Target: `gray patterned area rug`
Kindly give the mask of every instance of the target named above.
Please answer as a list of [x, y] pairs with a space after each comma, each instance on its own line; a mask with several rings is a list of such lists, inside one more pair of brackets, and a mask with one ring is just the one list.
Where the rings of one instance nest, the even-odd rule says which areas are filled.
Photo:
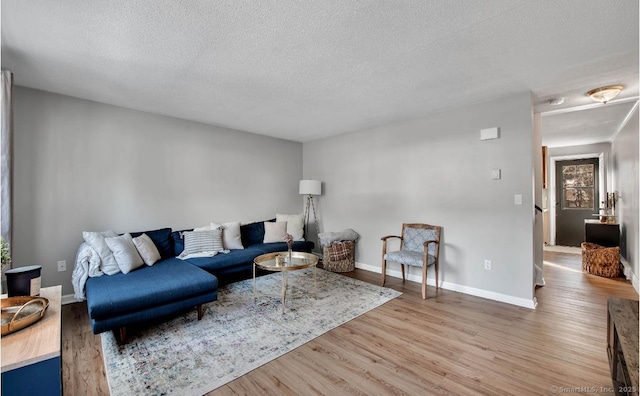
[[295, 297], [287, 298], [284, 315], [279, 297], [269, 297], [268, 294], [279, 295], [282, 285], [281, 273], [275, 273], [257, 278], [258, 299], [254, 303], [253, 283], [251, 279], [225, 286], [219, 290], [218, 300], [205, 305], [205, 313], [201, 321], [197, 321], [195, 310], [162, 323], [132, 332], [126, 345], [118, 345], [112, 332], [102, 333], [102, 346], [109, 387], [112, 395], [164, 394], [201, 395], [219, 387], [335, 328], [400, 295], [397, 291], [363, 282], [341, 275], [317, 269], [317, 297], [313, 296], [313, 268], [288, 273], [289, 294], [294, 293]]

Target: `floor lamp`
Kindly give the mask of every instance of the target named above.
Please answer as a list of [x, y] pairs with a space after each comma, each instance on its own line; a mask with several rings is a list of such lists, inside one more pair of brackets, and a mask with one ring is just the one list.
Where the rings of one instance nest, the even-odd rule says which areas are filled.
[[319, 229], [313, 198], [314, 195], [321, 195], [321, 181], [317, 180], [300, 180], [299, 187], [299, 194], [307, 196], [304, 215], [305, 221], [304, 225], [305, 229], [305, 236], [306, 234], [307, 224], [310, 219], [310, 211], [313, 210], [313, 214], [315, 222], [318, 245], [320, 243], [319, 236]]

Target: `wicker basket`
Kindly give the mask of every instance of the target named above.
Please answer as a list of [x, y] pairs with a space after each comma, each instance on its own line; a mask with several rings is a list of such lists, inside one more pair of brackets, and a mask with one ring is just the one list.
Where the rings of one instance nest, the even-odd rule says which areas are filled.
[[329, 245], [323, 247], [323, 269], [334, 272], [349, 272], [355, 269], [355, 241], [345, 241], [343, 242], [335, 242]]
[[594, 275], [611, 278], [618, 277], [620, 276], [620, 251], [619, 247], [605, 247], [592, 243], [584, 242], [581, 244], [582, 254], [582, 263], [583, 271]]

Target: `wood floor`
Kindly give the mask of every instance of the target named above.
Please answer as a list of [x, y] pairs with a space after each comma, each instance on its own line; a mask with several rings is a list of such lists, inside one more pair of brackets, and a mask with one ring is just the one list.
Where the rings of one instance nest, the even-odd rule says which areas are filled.
[[[555, 393], [599, 394], [611, 387], [606, 350], [606, 302], [609, 295], [637, 300], [638, 296], [629, 282], [622, 279], [608, 279], [581, 273], [580, 255], [546, 252], [544, 270], [546, 285], [536, 291], [538, 306], [535, 311], [445, 290], [429, 287], [427, 300], [420, 299], [420, 284], [387, 277], [387, 286], [403, 292], [401, 296], [333, 330], [232, 382], [213, 391], [209, 395], [274, 395], [351, 394], [366, 395], [383, 394], [424, 395], [432, 394], [545, 395]], [[85, 303], [63, 306], [63, 386], [65, 395], [108, 395], [101, 351], [100, 337], [91, 333]], [[381, 275], [356, 269], [350, 276], [367, 282], [378, 283]]]

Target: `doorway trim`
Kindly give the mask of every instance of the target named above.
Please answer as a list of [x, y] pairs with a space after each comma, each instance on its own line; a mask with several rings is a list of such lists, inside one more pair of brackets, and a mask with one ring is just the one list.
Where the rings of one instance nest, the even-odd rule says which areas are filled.
[[605, 155], [604, 151], [599, 153], [591, 153], [567, 155], [555, 156], [550, 157], [549, 178], [550, 176], [548, 193], [549, 209], [549, 241], [550, 245], [556, 245], [556, 240], [556, 165], [556, 161], [573, 160], [595, 158], [599, 158], [599, 196], [604, 197], [607, 189], [605, 175], [606, 170], [605, 165]]

